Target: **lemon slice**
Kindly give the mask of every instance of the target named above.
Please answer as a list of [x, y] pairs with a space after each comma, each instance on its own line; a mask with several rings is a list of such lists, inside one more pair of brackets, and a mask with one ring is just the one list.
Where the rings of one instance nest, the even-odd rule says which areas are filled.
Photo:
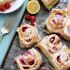
[[27, 11], [31, 14], [37, 14], [38, 13], [40, 9], [40, 5], [38, 1], [34, 0], [30, 1], [29, 1], [27, 5]]

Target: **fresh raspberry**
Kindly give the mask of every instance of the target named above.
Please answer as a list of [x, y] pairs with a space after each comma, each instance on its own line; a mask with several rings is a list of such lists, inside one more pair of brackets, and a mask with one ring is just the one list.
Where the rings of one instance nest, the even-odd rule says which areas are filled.
[[35, 26], [33, 25], [35, 25], [36, 17], [35, 16], [31, 16], [31, 25]]
[[26, 13], [25, 18], [27, 20], [31, 22], [31, 26], [32, 24], [34, 27], [35, 23], [34, 22], [36, 21], [36, 17], [31, 15], [28, 13]]
[[3, 6], [7, 9], [9, 9], [11, 7], [10, 3], [7, 3]]
[[32, 19], [30, 17], [32, 16], [28, 13], [26, 13], [25, 18], [25, 19], [30, 21]]
[[31, 21], [31, 25], [34, 26], [35, 26], [35, 22], [32, 20]]
[[5, 5], [0, 5], [0, 11], [5, 11], [6, 10], [4, 6]]
[[35, 16], [31, 16], [31, 22], [35, 22], [36, 21], [36, 17]]

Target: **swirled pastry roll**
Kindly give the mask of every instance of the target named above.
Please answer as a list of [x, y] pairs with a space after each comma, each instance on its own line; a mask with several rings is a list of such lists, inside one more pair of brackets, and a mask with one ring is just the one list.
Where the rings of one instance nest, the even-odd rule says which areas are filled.
[[52, 65], [54, 66], [54, 70], [70, 70], [70, 50], [68, 50], [68, 48], [66, 46], [63, 48], [58, 52], [53, 55], [52, 60]]
[[62, 48], [62, 44], [60, 39], [56, 34], [52, 34], [52, 35], [47, 36], [36, 45], [36, 47], [38, 47], [46, 56], [51, 58], [53, 56], [51, 55], [57, 52]]
[[28, 24], [25, 24], [17, 28], [17, 31], [19, 35], [20, 45], [23, 49], [24, 47], [27, 48], [31, 47], [32, 45], [40, 41], [40, 36], [39, 36], [37, 28]]
[[42, 62], [42, 58], [40, 54], [36, 49], [33, 48], [29, 50], [21, 55], [19, 55], [19, 56], [15, 58], [16, 63], [19, 69], [20, 70], [37, 70], [40, 66]]
[[46, 28], [48, 31], [50, 33], [55, 32], [53, 33], [58, 33], [62, 34], [65, 24], [65, 21], [64, 23], [66, 16], [66, 15], [65, 11], [64, 11], [60, 9], [52, 9], [51, 13], [47, 19], [45, 23], [46, 23]]
[[70, 70], [70, 50], [65, 46], [63, 46], [61, 42], [59, 37], [57, 35], [54, 34], [50, 35], [46, 37], [35, 46], [38, 47], [44, 54], [48, 59], [51, 64], [52, 64], [53, 68], [53, 70]]
[[41, 1], [48, 10], [49, 10], [57, 3], [58, 3], [59, 0], [41, 0]]
[[[70, 11], [67, 9], [66, 11], [61, 9], [52, 9], [51, 13], [45, 23], [46, 28], [46, 32], [50, 34], [51, 33], [56, 33], [60, 35], [62, 37], [67, 40], [70, 40], [70, 16], [68, 15]], [[70, 5], [69, 4], [69, 6], [70, 6]]]

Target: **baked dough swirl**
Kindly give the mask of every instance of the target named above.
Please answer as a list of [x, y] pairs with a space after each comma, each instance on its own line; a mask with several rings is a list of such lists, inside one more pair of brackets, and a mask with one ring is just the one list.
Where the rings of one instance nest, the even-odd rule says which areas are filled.
[[[52, 35], [47, 36], [36, 45], [36, 47], [40, 48], [40, 49], [47, 57], [52, 57], [52, 53], [53, 54], [57, 52], [62, 48], [62, 44], [60, 39], [56, 34], [52, 34]], [[49, 56], [49, 55], [50, 55], [51, 56]]]
[[63, 31], [65, 24], [64, 22], [66, 17], [65, 15], [65, 11], [64, 11], [60, 9], [52, 9], [51, 13], [47, 19], [45, 23], [46, 23], [46, 28], [50, 33], [54, 32], [59, 33]]
[[60, 38], [56, 35], [54, 34], [50, 34], [52, 35], [47, 36], [36, 45], [36, 47], [38, 47], [48, 59], [52, 65], [53, 66], [53, 70], [70, 70], [70, 51], [67, 47], [62, 45]]
[[42, 58], [40, 54], [36, 49], [33, 48], [29, 50], [21, 55], [19, 55], [19, 56], [15, 58], [15, 61], [19, 69], [20, 70], [37, 70], [40, 66], [42, 62]]
[[55, 70], [70, 70], [70, 52], [66, 46], [63, 47], [65, 48], [63, 48], [58, 52], [55, 54], [54, 54], [52, 59], [56, 61], [53, 61], [54, 67], [55, 65]]
[[28, 24], [25, 24], [17, 28], [17, 31], [19, 35], [20, 45], [20, 47], [25, 48], [23, 47], [28, 48], [32, 46], [32, 45], [40, 41], [40, 36], [39, 36], [37, 28]]
[[54, 33], [58, 34], [66, 40], [68, 40], [69, 42], [70, 38], [70, 3], [69, 3], [66, 9], [62, 10], [63, 9], [52, 9], [51, 13], [47, 19], [45, 23], [46, 28], [46, 32], [50, 34], [50, 33]]

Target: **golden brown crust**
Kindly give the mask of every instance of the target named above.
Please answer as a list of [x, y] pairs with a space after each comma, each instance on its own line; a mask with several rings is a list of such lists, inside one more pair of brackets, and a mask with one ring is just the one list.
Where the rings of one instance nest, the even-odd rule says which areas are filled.
[[69, 3], [67, 9], [64, 10], [60, 9], [52, 9], [51, 13], [47, 19], [45, 23], [46, 29], [46, 33], [47, 31], [50, 35], [50, 33], [54, 33], [58, 34], [62, 37], [67, 40], [70, 40], [70, 23], [69, 25], [70, 21], [70, 16], [68, 15], [70, 12], [68, 8], [69, 8], [70, 4]]
[[[56, 53], [58, 51], [62, 48], [62, 44], [60, 39], [57, 35], [53, 34], [48, 36], [47, 36], [36, 45], [36, 47], [40, 48], [43, 53], [47, 56], [49, 57], [52, 56], [52, 54]], [[49, 55], [50, 55], [51, 56], [49, 56]]]
[[21, 46], [19, 47], [25, 48], [23, 47], [27, 48], [31, 47], [33, 44], [39, 42], [40, 38], [40, 36], [39, 36], [37, 28], [28, 24], [26, 24], [22, 25], [22, 26], [17, 28], [17, 31], [19, 35], [20, 44]]
[[47, 36], [36, 45], [36, 47], [38, 47], [48, 59], [52, 65], [54, 69], [55, 70], [68, 70], [66, 69], [70, 68], [69, 64], [70, 66], [70, 51], [67, 47], [62, 45], [60, 38], [56, 35], [54, 34], [50, 34], [52, 35]]
[[62, 32], [64, 27], [65, 23], [63, 22], [65, 17], [65, 13], [64, 15], [65, 12], [59, 9], [52, 9], [51, 13], [47, 19], [46, 22], [46, 27], [49, 31], [50, 32], [52, 33], [53, 32], [59, 33]]
[[[66, 69], [70, 68], [69, 64], [70, 66], [70, 55], [69, 57], [70, 53], [70, 52], [66, 46], [62, 46], [64, 47], [58, 52], [54, 54], [52, 59], [55, 60], [54, 63], [55, 64], [57, 64], [57, 67], [61, 69], [58, 70], [68, 70]], [[56, 70], [56, 68], [54, 69]]]
[[21, 55], [19, 55], [19, 56], [15, 58], [15, 61], [19, 69], [20, 70], [37, 70], [40, 66], [42, 62], [42, 58], [40, 54], [36, 49], [33, 48], [31, 49], [30, 50], [26, 52]]

